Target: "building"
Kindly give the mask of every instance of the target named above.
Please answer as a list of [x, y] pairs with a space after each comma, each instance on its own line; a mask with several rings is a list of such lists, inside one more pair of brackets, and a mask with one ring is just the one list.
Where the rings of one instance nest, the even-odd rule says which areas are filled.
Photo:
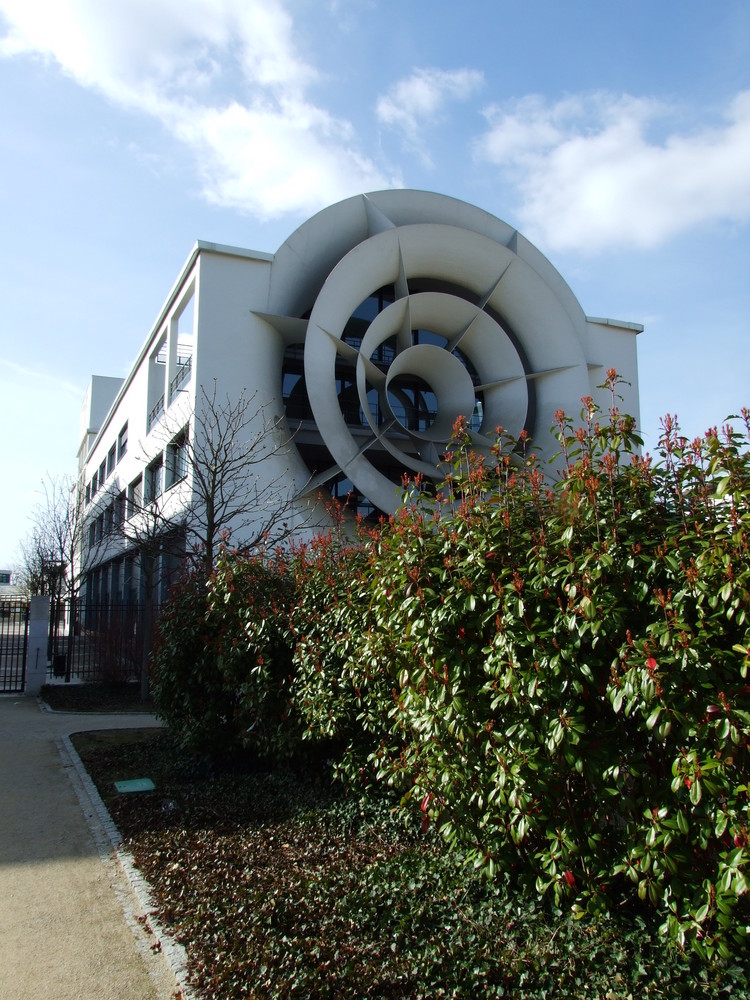
[[403, 472], [439, 481], [441, 456], [459, 414], [467, 418], [476, 448], [488, 448], [498, 425], [515, 435], [528, 430], [537, 452], [551, 454], [555, 410], [579, 413], [581, 396], [590, 395], [609, 405], [596, 388], [613, 367], [629, 382], [621, 408], [638, 419], [637, 324], [587, 317], [566, 283], [545, 257], [513, 228], [477, 207], [427, 191], [393, 190], [354, 197], [327, 208], [303, 224], [274, 255], [202, 242], [196, 243], [126, 379], [93, 378], [84, 406], [77, 464], [85, 519], [81, 551], [88, 598], [107, 601], [135, 599], [144, 582], [137, 558], [137, 523], [146, 533], [149, 509], [160, 511], [152, 526], [168, 528], [173, 542], [161, 550], [153, 565], [163, 585], [195, 535], [193, 518], [201, 499], [189, 457], [206, 425], [207, 400], [247, 401], [258, 461], [247, 462], [246, 479], [264, 497], [256, 516], [228, 522], [234, 543], [242, 543], [277, 502], [288, 530], [303, 532], [327, 522], [323, 494], [348, 498], [349, 508], [369, 517], [397, 509]]
[[15, 575], [12, 570], [0, 569], [0, 616], [5, 617], [10, 617], [11, 613], [11, 602], [17, 601], [27, 598], [27, 593], [26, 589], [14, 582]]
[[16, 574], [11, 570], [5, 569], [0, 569], [0, 600], [8, 600], [20, 598], [26, 596], [27, 592], [24, 588], [15, 582], [16, 578]]

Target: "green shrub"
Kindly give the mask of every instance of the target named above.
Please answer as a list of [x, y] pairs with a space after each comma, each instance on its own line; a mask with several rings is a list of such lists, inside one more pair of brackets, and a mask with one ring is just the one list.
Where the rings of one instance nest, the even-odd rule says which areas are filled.
[[224, 756], [247, 748], [263, 756], [283, 757], [292, 752], [299, 735], [290, 711], [291, 652], [285, 626], [294, 585], [282, 565], [259, 557], [248, 557], [222, 550], [209, 580], [190, 573], [175, 589], [160, 614], [156, 646], [151, 664], [151, 689], [156, 709], [184, 747], [206, 756]]
[[303, 739], [329, 745], [336, 756], [337, 769], [357, 785], [365, 777], [367, 757], [387, 730], [391, 695], [391, 683], [381, 657], [364, 657], [362, 650], [368, 636], [371, 582], [370, 565], [370, 548], [379, 531], [369, 533], [361, 529], [353, 539], [336, 530], [321, 534], [297, 550], [291, 566], [297, 585], [295, 602], [290, 616], [290, 628], [294, 645], [294, 678], [292, 688], [295, 709], [304, 722]]
[[458, 422], [445, 490], [436, 497], [409, 483], [403, 508], [386, 525], [349, 542], [335, 531], [296, 551], [289, 567], [223, 553], [209, 581], [187, 578], [163, 613], [152, 689], [160, 712], [186, 746], [215, 754], [246, 747], [277, 758], [290, 753], [302, 736], [335, 749], [339, 775], [357, 786], [387, 783], [398, 790], [403, 808], [492, 875], [499, 871], [574, 912], [652, 909], [670, 938], [705, 959], [728, 958], [734, 946], [750, 937], [748, 810], [750, 783], [750, 460], [747, 410], [741, 432], [730, 426], [689, 443], [667, 417], [657, 461], [641, 456], [632, 420], [615, 407], [617, 376], [609, 372], [613, 403], [606, 418], [585, 398], [580, 428], [559, 412], [556, 421], [564, 469], [551, 486], [525, 440], [511, 441], [501, 433], [489, 462], [473, 453], [466, 426]]
[[[658, 463], [639, 455], [632, 421], [613, 406], [605, 423], [587, 398], [580, 429], [558, 413], [558, 432], [566, 466], [560, 481], [550, 489], [526, 443], [499, 439], [493, 464], [471, 454], [469, 434], [459, 423], [452, 455], [454, 470], [443, 496], [408, 501], [372, 549], [370, 628], [362, 655], [389, 649], [381, 668], [393, 678], [390, 735], [371, 756], [376, 775], [401, 789], [403, 807], [419, 809], [425, 828], [435, 822], [446, 841], [459, 845], [491, 874], [500, 868], [581, 911], [628, 904], [657, 908], [671, 937], [705, 957], [730, 955], [731, 945], [750, 936], [748, 814], [750, 775], [750, 621], [750, 458], [747, 451], [747, 412], [742, 436], [730, 427], [691, 443], [681, 438], [674, 420], [667, 418]], [[614, 398], [616, 375], [608, 372]]]

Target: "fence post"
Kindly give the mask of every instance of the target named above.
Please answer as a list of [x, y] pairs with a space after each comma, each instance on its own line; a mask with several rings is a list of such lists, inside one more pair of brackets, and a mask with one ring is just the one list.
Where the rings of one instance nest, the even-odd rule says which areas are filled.
[[25, 694], [29, 696], [37, 696], [46, 680], [50, 600], [49, 596], [37, 596], [31, 598], [27, 650], [25, 681]]

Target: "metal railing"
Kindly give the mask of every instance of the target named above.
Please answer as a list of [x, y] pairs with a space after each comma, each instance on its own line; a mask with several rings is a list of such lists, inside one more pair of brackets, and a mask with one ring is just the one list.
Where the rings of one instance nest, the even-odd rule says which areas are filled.
[[191, 356], [187, 356], [177, 369], [176, 373], [170, 383], [169, 390], [169, 401], [171, 402], [174, 396], [184, 383], [189, 380], [192, 364], [192, 360]]
[[26, 656], [28, 635], [29, 603], [26, 598], [1, 598], [0, 603], [0, 693], [16, 693], [24, 690]]
[[164, 394], [160, 398], [148, 414], [147, 421], [147, 431], [149, 431], [154, 423], [164, 411]]
[[143, 617], [141, 609], [135, 606], [114, 604], [84, 604], [79, 607], [73, 602], [57, 602], [50, 619], [50, 671], [55, 679], [111, 683], [133, 681], [139, 678], [143, 652]]

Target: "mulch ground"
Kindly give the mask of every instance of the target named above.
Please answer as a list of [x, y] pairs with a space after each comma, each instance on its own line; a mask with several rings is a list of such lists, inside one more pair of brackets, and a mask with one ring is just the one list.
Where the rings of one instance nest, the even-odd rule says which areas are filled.
[[[124, 844], [152, 888], [154, 909], [160, 920], [188, 950], [190, 978], [201, 1000], [233, 1000], [237, 998], [415, 998], [523, 997], [530, 1000], [583, 996], [600, 999], [750, 996], [746, 969], [703, 970], [688, 955], [680, 957], [638, 913], [585, 922], [554, 912], [505, 881], [490, 882], [446, 851], [434, 831], [406, 830], [385, 802], [367, 802], [346, 794], [331, 781], [330, 763], [309, 757], [295, 769], [271, 770], [252, 760], [213, 764], [186, 756], [167, 730], [134, 729], [75, 734], [72, 741], [124, 838]], [[116, 780], [150, 778], [155, 790], [130, 794], [117, 793]], [[71, 695], [94, 704], [95, 693]]]

